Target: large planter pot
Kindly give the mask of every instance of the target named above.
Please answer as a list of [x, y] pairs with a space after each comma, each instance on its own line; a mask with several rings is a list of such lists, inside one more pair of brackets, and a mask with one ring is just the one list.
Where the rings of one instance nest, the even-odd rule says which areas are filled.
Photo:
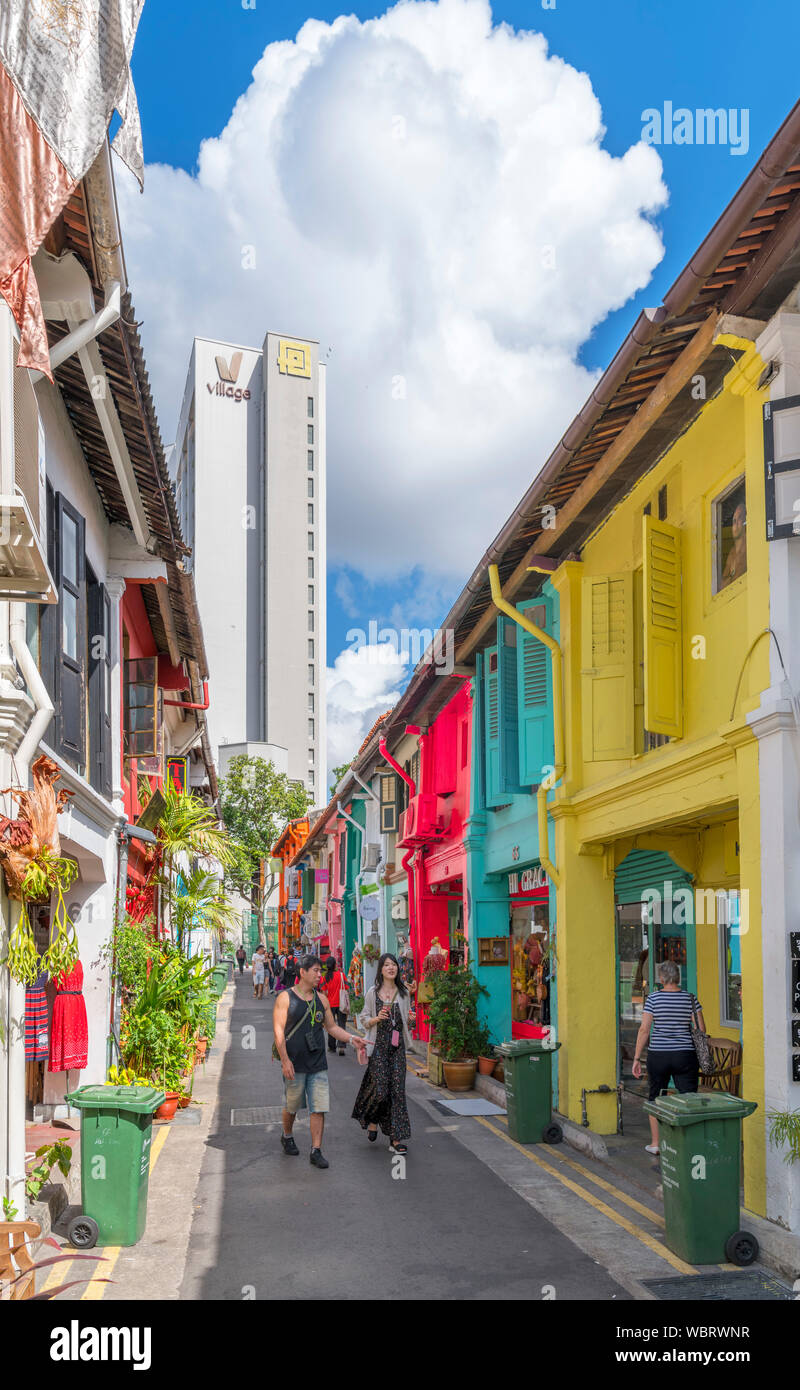
[[476, 1060], [443, 1061], [445, 1083], [448, 1089], [454, 1091], [468, 1091], [473, 1089], [477, 1065]]
[[174, 1117], [179, 1102], [180, 1096], [178, 1092], [174, 1091], [167, 1091], [165, 1101], [159, 1106], [154, 1115], [154, 1120], [159, 1121], [171, 1121]]
[[478, 1058], [478, 1072], [482, 1075], [491, 1076], [494, 1071], [497, 1064], [497, 1058], [482, 1056]]

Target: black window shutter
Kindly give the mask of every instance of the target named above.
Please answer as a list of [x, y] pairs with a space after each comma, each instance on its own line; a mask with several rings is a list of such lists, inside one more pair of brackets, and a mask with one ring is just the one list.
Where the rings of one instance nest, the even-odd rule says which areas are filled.
[[88, 662], [89, 728], [89, 773], [92, 786], [109, 799], [112, 792], [110, 694], [110, 601], [104, 586], [96, 580], [87, 568], [87, 603], [88, 625], [87, 640]]
[[[59, 494], [55, 498], [59, 593], [56, 657], [57, 750], [62, 757], [77, 769], [83, 770], [86, 756], [85, 738], [86, 684], [85, 656], [86, 646], [86, 595], [84, 546], [85, 530], [84, 518]], [[76, 526], [76, 582], [65, 576], [65, 528], [71, 520]], [[65, 650], [65, 606], [74, 600], [76, 617], [76, 641], [74, 654]]]
[[[59, 603], [42, 604], [40, 615], [40, 651], [39, 656], [40, 670], [46, 689], [56, 707], [57, 704], [56, 675], [56, 661], [60, 614]], [[59, 587], [58, 554], [55, 521], [55, 494], [51, 483], [47, 480], [46, 495], [47, 561], [57, 592]], [[52, 726], [45, 733], [46, 742], [57, 747], [57, 730]], [[57, 724], [57, 710], [55, 718]]]

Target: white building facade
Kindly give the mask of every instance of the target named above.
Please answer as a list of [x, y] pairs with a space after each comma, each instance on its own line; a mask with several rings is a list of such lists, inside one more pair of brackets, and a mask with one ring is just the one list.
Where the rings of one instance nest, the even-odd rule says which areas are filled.
[[211, 677], [210, 738], [223, 774], [232, 751], [265, 757], [321, 800], [325, 793], [326, 539], [325, 373], [316, 342], [268, 333], [260, 350], [197, 337], [194, 342], [171, 467], [183, 531], [192, 552], [185, 562], [195, 580]]

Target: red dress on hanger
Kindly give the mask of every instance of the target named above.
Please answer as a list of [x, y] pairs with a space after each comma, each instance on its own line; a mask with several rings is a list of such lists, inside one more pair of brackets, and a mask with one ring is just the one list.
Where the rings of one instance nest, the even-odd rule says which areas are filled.
[[82, 991], [83, 985], [83, 967], [79, 960], [69, 974], [56, 977], [53, 981], [57, 991], [54, 1003], [50, 1035], [50, 1052], [48, 1068], [51, 1073], [85, 1068], [87, 1064], [88, 1046], [88, 1025], [86, 1007]]

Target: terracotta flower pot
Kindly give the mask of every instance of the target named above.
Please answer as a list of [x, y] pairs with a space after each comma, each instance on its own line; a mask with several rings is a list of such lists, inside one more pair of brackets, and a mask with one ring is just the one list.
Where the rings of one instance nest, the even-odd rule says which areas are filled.
[[505, 1077], [504, 1072], [504, 1064], [502, 1059], [498, 1059], [495, 1065], [494, 1078], [499, 1082], [504, 1084]]
[[167, 1091], [165, 1101], [156, 1109], [154, 1117], [155, 1120], [169, 1121], [173, 1119], [179, 1102], [180, 1096], [178, 1092], [172, 1091]]
[[494, 1071], [497, 1064], [497, 1059], [493, 1057], [480, 1056], [478, 1059], [478, 1074], [490, 1076]]
[[473, 1089], [477, 1065], [476, 1060], [443, 1061], [443, 1067], [446, 1085], [449, 1090], [456, 1091], [468, 1091]]
[[186, 1093], [182, 1093], [179, 1098], [178, 1104], [178, 1108], [187, 1108], [191, 1102], [192, 1098], [190, 1094]]

